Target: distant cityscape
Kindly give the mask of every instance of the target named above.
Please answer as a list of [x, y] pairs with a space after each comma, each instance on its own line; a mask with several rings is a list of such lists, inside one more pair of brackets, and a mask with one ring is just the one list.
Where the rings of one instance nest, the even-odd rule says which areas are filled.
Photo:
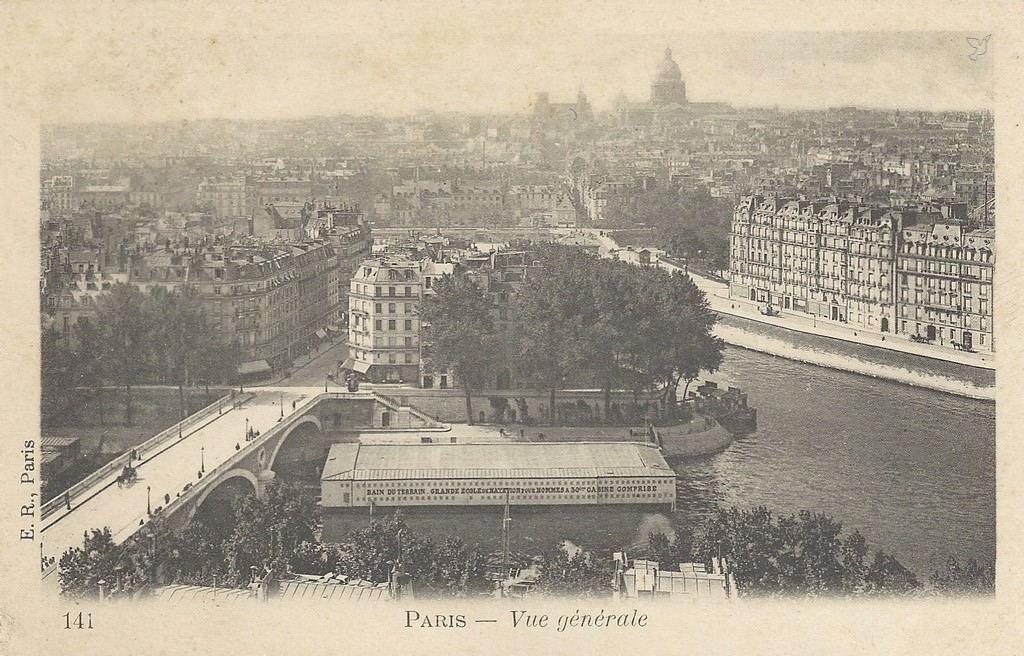
[[935, 113], [843, 109], [821, 111], [734, 110], [721, 104], [689, 103], [678, 66], [667, 49], [644, 103], [619, 98], [612, 113], [595, 114], [581, 90], [574, 103], [555, 103], [539, 92], [531, 116], [414, 115], [400, 121], [347, 117], [268, 122], [204, 121], [172, 124], [44, 126], [41, 180], [42, 306], [45, 320], [64, 334], [112, 282], [130, 282], [142, 288], [194, 285], [224, 339], [242, 344], [250, 361], [264, 360], [280, 369], [327, 334], [348, 325], [349, 279], [370, 253], [371, 226], [380, 245], [386, 242], [382, 228], [410, 228], [431, 236], [452, 228], [513, 229], [642, 227], [608, 217], [610, 205], [655, 189], [698, 189], [736, 208], [727, 246], [733, 294], [877, 330], [991, 350], [991, 283], [994, 210], [992, 118], [989, 112]]

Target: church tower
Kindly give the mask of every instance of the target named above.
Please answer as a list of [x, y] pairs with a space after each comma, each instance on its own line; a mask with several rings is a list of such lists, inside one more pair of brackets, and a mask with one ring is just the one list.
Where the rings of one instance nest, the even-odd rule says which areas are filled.
[[686, 104], [686, 91], [679, 67], [673, 59], [671, 49], [667, 47], [663, 59], [658, 68], [658, 72], [651, 84], [651, 97], [650, 101], [652, 105]]

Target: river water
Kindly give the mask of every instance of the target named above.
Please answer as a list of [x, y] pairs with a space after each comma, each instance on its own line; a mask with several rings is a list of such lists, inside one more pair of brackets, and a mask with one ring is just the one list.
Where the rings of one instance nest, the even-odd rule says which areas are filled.
[[[737, 441], [724, 452], [674, 465], [679, 476], [677, 513], [650, 513], [635, 509], [577, 508], [562, 510], [512, 508], [512, 549], [534, 553], [560, 539], [568, 539], [592, 550], [635, 549], [646, 543], [648, 532], [696, 522], [716, 507], [765, 505], [778, 513], [789, 514], [804, 509], [828, 513], [848, 530], [858, 529], [872, 546], [892, 553], [923, 580], [949, 557], [995, 559], [995, 405], [805, 364], [729, 346], [723, 368], [714, 377], [720, 386], [739, 385], [749, 394], [750, 403], [758, 408], [758, 431]], [[455, 533], [490, 550], [499, 547], [501, 508], [431, 509], [406, 514], [413, 528], [432, 534]], [[349, 529], [367, 522], [364, 515], [328, 513], [325, 519], [325, 539], [340, 538]]]
[[679, 505], [695, 511], [714, 504], [748, 506], [763, 504], [786, 514], [805, 509], [829, 513], [849, 530], [858, 529], [872, 546], [887, 550], [924, 579], [949, 556], [995, 559], [995, 404], [807, 365], [751, 351], [729, 347], [717, 382], [742, 386], [758, 409], [758, 430], [719, 454], [677, 465], [680, 476]]

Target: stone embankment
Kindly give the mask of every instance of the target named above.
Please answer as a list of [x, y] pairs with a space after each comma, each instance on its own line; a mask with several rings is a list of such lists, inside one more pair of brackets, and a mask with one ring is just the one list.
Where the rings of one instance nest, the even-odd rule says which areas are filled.
[[780, 338], [756, 333], [730, 322], [735, 325], [717, 324], [714, 333], [729, 344], [813, 365], [860, 374], [908, 385], [980, 400], [995, 401], [995, 387], [974, 382], [958, 377], [926, 372], [878, 362], [871, 362], [840, 353], [807, 348]]

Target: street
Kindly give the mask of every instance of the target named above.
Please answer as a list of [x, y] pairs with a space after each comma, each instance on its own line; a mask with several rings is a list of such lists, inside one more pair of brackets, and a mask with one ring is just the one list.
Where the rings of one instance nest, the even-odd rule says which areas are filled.
[[[333, 343], [326, 341], [321, 344], [318, 351], [313, 351], [311, 359], [301, 355], [296, 361], [291, 374], [280, 380], [269, 383], [276, 386], [294, 387], [308, 387], [323, 386], [329, 374], [334, 375], [338, 374], [339, 366], [347, 357], [346, 335], [342, 334], [334, 338]], [[336, 378], [336, 381], [327, 381], [331, 389], [344, 384], [344, 378]]]

